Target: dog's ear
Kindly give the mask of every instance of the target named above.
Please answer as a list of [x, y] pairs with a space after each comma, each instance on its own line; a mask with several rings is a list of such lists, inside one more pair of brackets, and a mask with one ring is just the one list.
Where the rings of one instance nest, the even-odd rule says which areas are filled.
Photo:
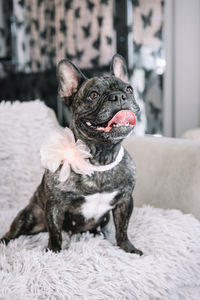
[[62, 100], [63, 99], [68, 98], [72, 96], [73, 94], [77, 92], [78, 88], [81, 84], [86, 78], [78, 68], [70, 61], [66, 59], [62, 59], [59, 63], [57, 67], [57, 72], [58, 88], [58, 92]]
[[121, 55], [117, 54], [115, 54], [112, 59], [111, 66], [111, 73], [115, 76], [122, 80], [123, 81], [128, 83], [128, 73], [126, 63], [124, 59]]

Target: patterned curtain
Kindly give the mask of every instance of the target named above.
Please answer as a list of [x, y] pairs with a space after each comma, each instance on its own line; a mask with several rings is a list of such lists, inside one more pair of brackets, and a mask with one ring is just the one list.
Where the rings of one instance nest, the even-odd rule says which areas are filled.
[[28, 65], [30, 58], [30, 49], [28, 36], [26, 34], [26, 29], [28, 25], [27, 15], [27, 11], [23, 1], [19, 1], [15, 0], [13, 2], [13, 15], [12, 19], [13, 41], [13, 49], [12, 58], [13, 62], [16, 66], [17, 71], [29, 71], [29, 65]]
[[[0, 0], [0, 56], [3, 56], [7, 50], [11, 52], [11, 47], [7, 42], [8, 24], [5, 17], [6, 8], [8, 3], [12, 3], [13, 8], [12, 25], [12, 67], [14, 64], [16, 70], [28, 73], [42, 72], [54, 68], [60, 59], [67, 57], [80, 67], [86, 69], [107, 66], [116, 50], [116, 39], [113, 16], [114, 6], [115, 0]], [[141, 108], [141, 112], [138, 119], [137, 135], [147, 133], [154, 134], [158, 134], [162, 133], [163, 103], [162, 105], [163, 81], [163, 74], [165, 67], [164, 50], [162, 37], [163, 23], [163, 9], [164, 1], [160, 0], [132, 0], [133, 6], [133, 32], [134, 54], [134, 72], [132, 80], [137, 92], [137, 99]], [[6, 63], [0, 63], [0, 77], [6, 73]], [[49, 86], [45, 87], [48, 91]], [[40, 97], [39, 91], [37, 96]], [[30, 86], [34, 86], [31, 82]]]
[[116, 51], [115, 33], [113, 25], [113, 0], [97, 0], [95, 1], [85, 0], [26, 0], [22, 1], [14, 0], [14, 14], [16, 17], [16, 26], [17, 30], [16, 41], [16, 54], [19, 68], [28, 71], [34, 72], [43, 71], [52, 68], [62, 58], [68, 57], [81, 68], [91, 68], [95, 66], [103, 66], [108, 64], [112, 56]]
[[145, 132], [149, 134], [162, 134], [163, 104], [163, 74], [165, 70], [165, 60], [163, 40], [162, 36], [163, 28], [163, 11], [164, 1], [160, 0], [133, 0], [133, 20], [134, 54], [135, 58], [134, 75], [133, 80], [136, 86], [139, 101], [142, 112], [140, 116], [141, 120], [140, 125], [141, 125], [140, 132]]
[[3, 2], [4, 1], [0, 0], [0, 58], [3, 58], [7, 56], [7, 48], [5, 36], [5, 29], [6, 25], [5, 23], [6, 21], [4, 17], [3, 10]]

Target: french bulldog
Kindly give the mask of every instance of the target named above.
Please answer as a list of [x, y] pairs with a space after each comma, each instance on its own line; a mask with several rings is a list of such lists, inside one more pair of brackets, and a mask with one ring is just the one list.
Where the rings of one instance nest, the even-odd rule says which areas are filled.
[[[116, 241], [118, 246], [125, 251], [142, 255], [142, 251], [135, 248], [128, 238], [127, 230], [133, 207], [132, 193], [135, 185], [135, 177], [136, 171], [135, 164], [125, 149], [121, 161], [109, 170], [99, 172], [95, 171], [92, 176], [88, 175], [78, 174], [72, 170], [68, 179], [62, 183], [58, 181], [61, 165], [54, 173], [46, 168], [41, 183], [30, 200], [29, 204], [18, 214], [12, 223], [9, 230], [0, 240], [6, 244], [11, 240], [17, 238], [21, 235], [30, 235], [45, 231], [49, 233], [48, 249], [58, 253], [61, 249], [62, 243], [62, 230], [66, 231], [71, 235], [88, 231], [98, 233], [99, 228], [103, 231], [109, 220], [111, 210], [112, 211], [116, 234]], [[140, 110], [136, 102], [133, 89], [128, 82], [127, 69], [124, 59], [117, 53], [113, 58], [111, 64], [111, 75], [96, 77], [87, 79], [78, 68], [71, 61], [64, 59], [59, 63], [57, 68], [58, 88], [60, 96], [70, 108], [72, 113], [72, 119], [70, 126], [76, 140], [81, 139], [87, 146], [91, 152], [90, 164], [97, 166], [105, 166], [114, 162], [122, 148], [122, 142], [124, 138], [131, 134], [135, 124], [135, 114]]]

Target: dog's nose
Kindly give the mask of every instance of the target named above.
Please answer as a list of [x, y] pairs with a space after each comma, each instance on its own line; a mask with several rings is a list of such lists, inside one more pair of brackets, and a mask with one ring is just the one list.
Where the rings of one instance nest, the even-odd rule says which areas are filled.
[[112, 101], [126, 100], [126, 95], [123, 93], [113, 93], [109, 96], [109, 100]]

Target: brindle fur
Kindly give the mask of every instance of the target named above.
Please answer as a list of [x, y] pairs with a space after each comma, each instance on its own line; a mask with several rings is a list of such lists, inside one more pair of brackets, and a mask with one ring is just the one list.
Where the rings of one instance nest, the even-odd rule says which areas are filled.
[[[11, 240], [17, 238], [21, 235], [35, 234], [44, 231], [49, 231], [49, 238], [48, 249], [56, 252], [61, 250], [62, 240], [62, 230], [67, 231], [71, 235], [80, 232], [90, 231], [96, 234], [99, 226], [103, 229], [109, 220], [109, 210], [98, 220], [92, 219], [86, 220], [81, 213], [81, 208], [85, 201], [84, 196], [92, 195], [97, 193], [119, 191], [111, 203], [114, 222], [116, 230], [116, 240], [118, 246], [128, 252], [132, 252], [141, 255], [142, 252], [134, 247], [129, 240], [127, 234], [128, 223], [133, 209], [133, 201], [132, 194], [135, 184], [135, 164], [125, 149], [124, 156], [120, 163], [111, 170], [103, 172], [95, 172], [92, 176], [76, 174], [72, 171], [67, 181], [62, 183], [58, 180], [60, 168], [54, 173], [46, 170], [39, 186], [32, 197], [29, 204], [19, 213], [11, 225], [9, 231], [4, 235], [0, 241], [7, 243]], [[72, 75], [77, 78], [78, 86], [77, 91], [73, 92], [71, 96], [66, 99], [69, 103], [71, 100], [72, 120], [70, 127], [77, 139], [79, 138], [85, 142], [90, 149], [92, 155], [91, 162], [96, 165], [103, 165], [108, 164], [114, 161], [120, 149], [123, 138], [129, 134], [132, 129], [128, 128], [122, 128], [111, 133], [107, 133], [89, 129], [86, 126], [83, 120], [95, 121], [97, 123], [102, 123], [106, 120], [111, 119], [114, 114], [120, 110], [130, 110], [136, 113], [139, 109], [135, 101], [133, 94], [129, 94], [125, 92], [127, 84], [114, 76], [97, 77], [90, 79], [86, 79], [80, 71], [70, 62], [66, 60], [61, 62], [58, 68], [58, 79], [61, 90], [65, 82], [64, 76], [60, 69], [63, 63], [69, 66], [74, 72]], [[100, 94], [98, 101], [90, 101], [87, 94], [94, 89]], [[122, 57], [116, 55], [121, 61], [123, 71], [126, 70]], [[112, 70], [115, 67], [113, 59]]]

